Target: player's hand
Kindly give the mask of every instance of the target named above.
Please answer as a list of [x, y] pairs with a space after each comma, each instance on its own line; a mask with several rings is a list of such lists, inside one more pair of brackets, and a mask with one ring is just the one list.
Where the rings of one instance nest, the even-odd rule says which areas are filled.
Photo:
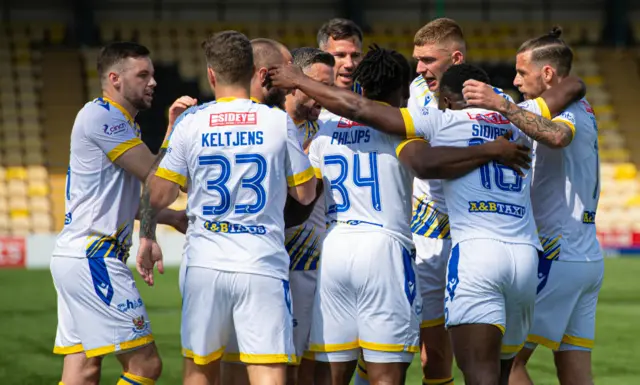
[[502, 164], [516, 171], [521, 177], [525, 177], [524, 170], [530, 169], [531, 158], [530, 155], [530, 148], [522, 144], [509, 141], [512, 139], [512, 132], [508, 131], [504, 136], [497, 137], [495, 141], [486, 143], [495, 147], [496, 159]]
[[154, 286], [154, 267], [157, 263], [157, 269], [160, 274], [164, 274], [163, 257], [162, 252], [157, 242], [147, 238], [141, 238], [137, 256], [136, 259], [136, 266], [137, 270], [145, 282], [150, 286]]
[[182, 96], [175, 101], [169, 108], [169, 127], [173, 127], [174, 124], [178, 117], [188, 108], [197, 104], [197, 99], [193, 98], [189, 96]]
[[305, 76], [301, 69], [293, 64], [288, 64], [284, 65], [279, 65], [269, 68], [267, 79], [267, 83], [274, 87], [285, 89], [295, 89], [301, 78]]
[[505, 98], [497, 93], [491, 85], [475, 80], [466, 80], [463, 85], [463, 95], [467, 105], [486, 109], [494, 111], [500, 111], [502, 105], [504, 104]]
[[183, 234], [186, 234], [186, 232], [188, 225], [188, 219], [186, 215], [186, 210], [177, 210], [173, 215], [174, 217], [172, 222], [173, 222], [171, 226], [178, 231]]

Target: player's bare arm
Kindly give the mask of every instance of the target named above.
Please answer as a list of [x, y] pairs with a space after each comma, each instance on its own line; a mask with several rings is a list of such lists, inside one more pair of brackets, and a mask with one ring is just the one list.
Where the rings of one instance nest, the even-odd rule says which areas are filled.
[[270, 68], [269, 73], [272, 85], [279, 88], [288, 89], [299, 89], [315, 100], [328, 110], [340, 116], [371, 126], [384, 133], [401, 136], [406, 136], [405, 122], [399, 109], [372, 101], [348, 90], [330, 86], [312, 79], [304, 74], [298, 67], [291, 65], [281, 65]]
[[285, 206], [284, 213], [285, 229], [303, 224], [309, 218], [312, 213], [318, 198], [322, 196], [323, 190], [323, 186], [322, 179], [316, 179], [316, 197], [310, 204], [306, 205], [301, 204], [288, 194]]
[[529, 169], [531, 160], [529, 148], [523, 145], [510, 142], [511, 133], [509, 132], [504, 136], [498, 137], [495, 141], [487, 143], [483, 146], [457, 147], [431, 147], [427, 141], [420, 139], [409, 140], [401, 149], [399, 155], [400, 161], [415, 172], [417, 177], [421, 179], [455, 179], [463, 176], [491, 160], [497, 160], [501, 163], [515, 170], [519, 175], [524, 176], [523, 170]]
[[[557, 122], [523, 109], [497, 94], [490, 85], [474, 80], [468, 80], [465, 84], [463, 92], [467, 104], [496, 111], [502, 114], [531, 138], [553, 148], [562, 148], [568, 146], [573, 138], [573, 129], [563, 122]], [[550, 115], [553, 116], [559, 113], [572, 102], [578, 100], [583, 97], [586, 89], [580, 79], [576, 77], [568, 77], [556, 86], [549, 89], [541, 95], [547, 105]], [[546, 102], [551, 102], [551, 106]]]

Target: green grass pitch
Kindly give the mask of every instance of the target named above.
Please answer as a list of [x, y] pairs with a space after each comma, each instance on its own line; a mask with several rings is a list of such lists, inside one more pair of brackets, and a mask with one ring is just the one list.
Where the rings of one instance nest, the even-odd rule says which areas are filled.
[[[49, 270], [0, 270], [0, 383], [7, 385], [28, 385], [57, 384], [61, 370], [62, 358], [52, 354], [56, 324], [56, 297]], [[640, 325], [640, 259], [607, 259], [604, 285], [600, 297], [597, 318], [596, 346], [593, 356], [595, 384], [637, 385], [640, 380], [640, 335], [637, 330]], [[169, 269], [164, 275], [157, 278], [156, 286], [150, 289], [140, 281], [138, 286], [147, 306], [157, 344], [164, 362], [163, 374], [158, 384], [181, 384], [182, 358], [180, 354], [180, 298], [177, 284], [178, 269]], [[540, 348], [530, 364], [530, 370], [536, 385], [557, 385], [550, 351]], [[105, 358], [102, 375], [102, 384], [115, 384], [121, 368], [112, 356]], [[407, 383], [418, 385], [421, 378], [418, 356], [411, 367]], [[456, 384], [462, 384], [461, 374], [456, 371]]]

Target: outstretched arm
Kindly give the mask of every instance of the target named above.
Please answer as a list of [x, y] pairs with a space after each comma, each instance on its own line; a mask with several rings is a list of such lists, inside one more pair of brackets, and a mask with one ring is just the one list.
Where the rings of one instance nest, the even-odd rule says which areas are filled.
[[509, 141], [510, 133], [484, 145], [464, 147], [431, 147], [428, 142], [421, 139], [411, 139], [404, 142], [398, 147], [396, 151], [400, 161], [415, 172], [417, 177], [421, 179], [453, 179], [461, 177], [490, 161], [496, 159], [503, 164], [513, 169], [523, 176], [523, 171], [530, 168], [529, 148]]
[[502, 114], [531, 138], [553, 148], [560, 148], [568, 146], [572, 140], [575, 128], [571, 122], [565, 119], [561, 121], [552, 121], [551, 118], [561, 112], [571, 103], [583, 97], [586, 89], [580, 79], [572, 76], [565, 79], [557, 85], [544, 92], [540, 98], [517, 105], [499, 96], [490, 85], [474, 80], [465, 81], [463, 92], [467, 104], [496, 111]]
[[318, 199], [322, 196], [323, 190], [323, 186], [322, 179], [317, 179], [316, 190], [316, 197], [310, 204], [306, 205], [301, 204], [288, 194], [285, 206], [284, 213], [285, 229], [303, 224], [310, 216]]
[[269, 74], [272, 85], [279, 88], [288, 89], [299, 89], [328, 110], [338, 115], [372, 127], [384, 133], [406, 137], [406, 126], [400, 109], [372, 101], [353, 92], [324, 84], [314, 80], [304, 74], [298, 67], [291, 65], [283, 65], [270, 68]]

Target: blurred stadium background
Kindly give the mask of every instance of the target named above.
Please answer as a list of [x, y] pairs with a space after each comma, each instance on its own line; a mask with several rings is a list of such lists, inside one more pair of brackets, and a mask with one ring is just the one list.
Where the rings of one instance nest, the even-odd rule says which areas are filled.
[[[203, 102], [213, 98], [206, 79], [204, 59], [199, 44], [208, 33], [235, 28], [250, 37], [271, 37], [291, 47], [316, 46], [315, 35], [321, 24], [333, 17], [347, 17], [357, 22], [365, 30], [364, 48], [373, 43], [397, 50], [411, 58], [413, 36], [419, 27], [437, 16], [454, 17], [463, 27], [468, 47], [467, 60], [485, 67], [494, 84], [521, 98], [513, 86], [515, 51], [524, 40], [545, 33], [554, 25], [562, 25], [565, 40], [571, 44], [576, 55], [572, 72], [584, 78], [599, 124], [602, 190], [596, 225], [607, 256], [640, 255], [640, 143], [635, 96], [640, 88], [640, 1], [628, 0], [341, 0], [0, 0], [0, 294], [0, 381], [4, 384], [35, 384], [56, 383], [61, 361], [50, 353], [55, 329], [55, 296], [48, 272], [2, 267], [32, 267], [31, 258], [40, 259], [39, 266], [47, 266], [50, 250], [46, 247], [64, 224], [64, 190], [69, 151], [69, 136], [75, 115], [85, 102], [101, 95], [94, 61], [100, 45], [115, 40], [135, 40], [151, 48], [158, 83], [152, 109], [138, 114], [145, 142], [155, 152], [159, 148], [167, 122], [166, 111], [175, 98], [187, 94]], [[640, 313], [640, 259], [627, 258], [607, 261], [607, 275], [599, 312], [598, 341], [593, 361], [597, 384], [640, 384], [633, 345], [640, 342], [630, 324], [637, 324]], [[170, 271], [165, 281], [152, 290], [142, 289], [166, 363], [163, 384], [178, 383], [180, 378], [179, 335], [179, 301], [174, 271]], [[531, 365], [541, 384], [554, 384], [551, 357], [544, 353]], [[115, 383], [116, 368], [107, 365], [105, 383]], [[419, 384], [419, 374], [413, 365], [411, 383]], [[172, 207], [183, 208], [186, 202], [183, 195]]]

